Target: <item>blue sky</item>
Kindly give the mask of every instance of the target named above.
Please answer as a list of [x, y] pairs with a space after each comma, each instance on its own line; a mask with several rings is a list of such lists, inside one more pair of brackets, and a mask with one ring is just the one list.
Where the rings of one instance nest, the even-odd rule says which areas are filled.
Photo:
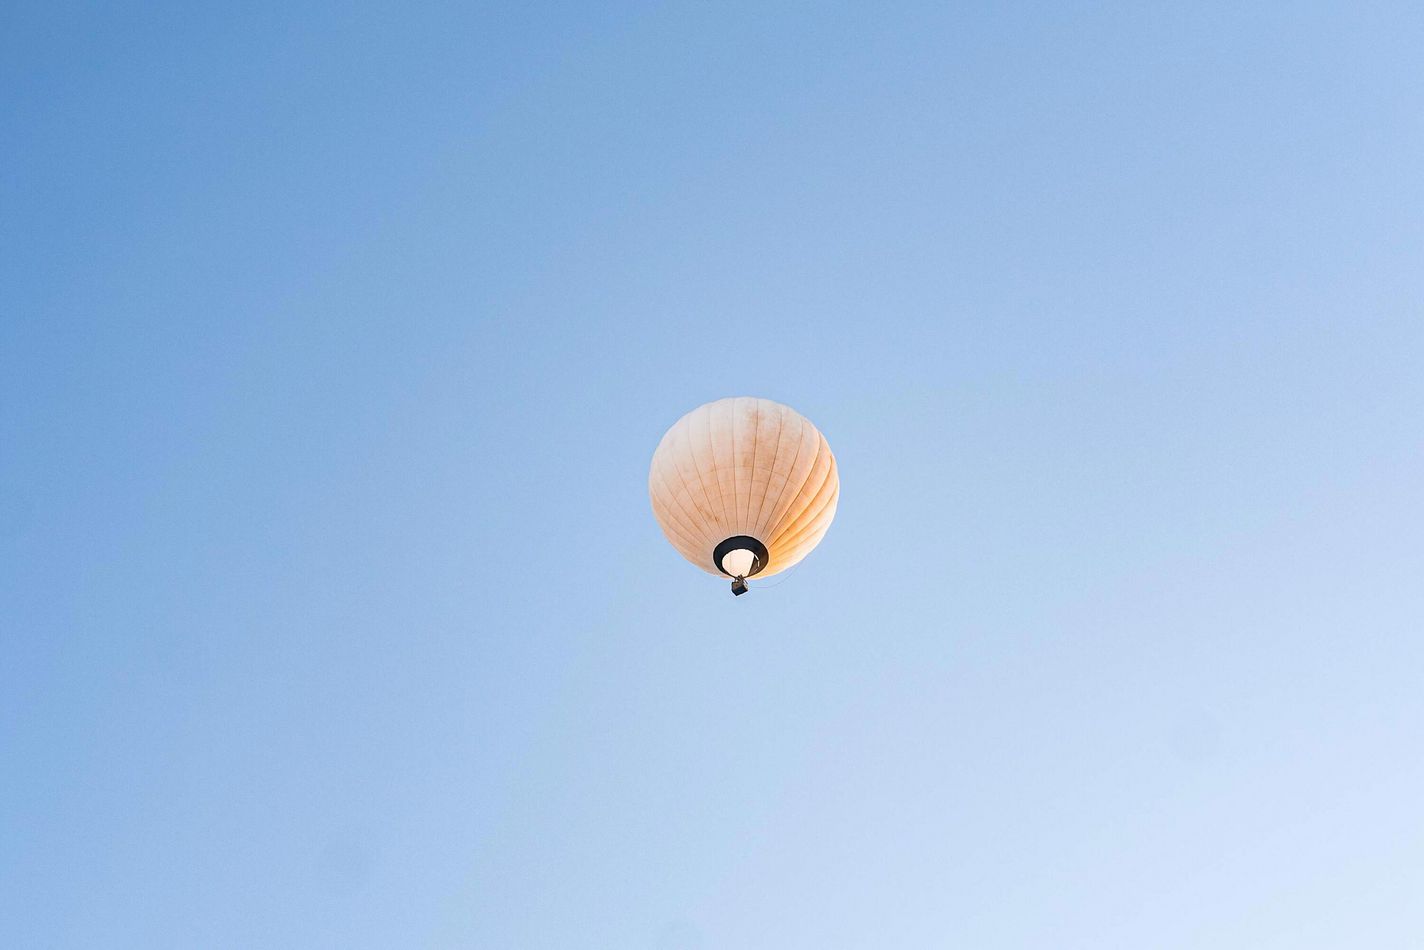
[[[1212, 948], [1416, 947], [1424, 927], [1424, 438], [1424, 18], [1416, 4], [1041, 4], [253, 5], [9, 3], [0, 19], [0, 944], [7, 947]], [[836, 525], [802, 566], [740, 598], [681, 560], [660, 535], [645, 498], [646, 465], [663, 430], [692, 406], [730, 394], [776, 398], [811, 417], [837, 452], [843, 487]]]

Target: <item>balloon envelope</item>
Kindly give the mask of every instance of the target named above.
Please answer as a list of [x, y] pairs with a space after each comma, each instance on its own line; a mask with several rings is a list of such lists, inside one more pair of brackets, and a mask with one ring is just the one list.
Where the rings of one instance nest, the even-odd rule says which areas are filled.
[[729, 575], [752, 559], [733, 550], [718, 566], [713, 552], [728, 539], [749, 538], [764, 547], [763, 563], [751, 572], [762, 578], [795, 565], [821, 541], [835, 514], [840, 486], [835, 459], [825, 439], [811, 422], [789, 407], [764, 398], [735, 397], [711, 402], [689, 412], [668, 430], [654, 453], [648, 478], [653, 511], [666, 537], [688, 561], [717, 576]]

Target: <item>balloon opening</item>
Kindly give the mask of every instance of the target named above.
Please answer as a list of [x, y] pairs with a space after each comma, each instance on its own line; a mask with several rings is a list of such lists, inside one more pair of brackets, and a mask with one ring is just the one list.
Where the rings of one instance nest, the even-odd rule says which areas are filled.
[[713, 563], [719, 571], [731, 577], [750, 577], [764, 570], [768, 563], [768, 552], [766, 546], [755, 538], [743, 535], [726, 538], [715, 547], [712, 556]]
[[746, 592], [748, 588], [746, 578], [762, 571], [768, 563], [768, 551], [760, 541], [750, 536], [735, 536], [726, 539], [717, 545], [713, 553], [713, 563], [722, 573], [733, 578], [732, 589], [735, 596]]

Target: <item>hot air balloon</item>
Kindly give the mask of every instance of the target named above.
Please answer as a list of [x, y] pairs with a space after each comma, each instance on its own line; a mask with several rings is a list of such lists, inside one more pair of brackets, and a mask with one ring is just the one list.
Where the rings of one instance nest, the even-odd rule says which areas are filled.
[[654, 513], [667, 539], [687, 560], [711, 574], [732, 578], [732, 593], [739, 595], [747, 591], [746, 577], [768, 577], [794, 566], [820, 542], [836, 513], [839, 486], [836, 462], [827, 442], [813, 424], [791, 408], [767, 399], [736, 397], [711, 402], [689, 412], [666, 432], [654, 453], [649, 474], [649, 492]]

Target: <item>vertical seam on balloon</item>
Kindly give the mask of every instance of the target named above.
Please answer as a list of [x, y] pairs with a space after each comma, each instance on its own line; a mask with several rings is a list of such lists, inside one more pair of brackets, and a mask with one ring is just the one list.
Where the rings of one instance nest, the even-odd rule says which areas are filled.
[[836, 484], [832, 490], [828, 499], [816, 510], [815, 514], [790, 535], [779, 542], [793, 548], [798, 547], [820, 532], [824, 532], [829, 526], [829, 520], [824, 520], [827, 511], [833, 512], [838, 504], [839, 488], [838, 479]]
[[701, 533], [705, 534], [707, 530], [707, 523], [705, 517], [702, 516], [692, 492], [690, 486], [684, 476], [680, 466], [677, 466], [677, 471], [679, 482], [682, 486], [692, 504], [692, 514], [695, 519], [695, 527], [699, 529]]
[[[745, 533], [745, 512], [750, 510], [750, 495], [752, 487], [749, 479], [746, 507], [742, 507], [740, 490], [738, 490], [738, 505], [736, 516], [735, 528], [738, 533]], [[734, 441], [734, 471], [740, 468], [739, 462], [740, 458], [739, 452], [742, 441], [739, 435]], [[748, 397], [738, 397], [738, 403], [744, 402]]]
[[757, 451], [759, 443], [759, 432], [761, 415], [760, 398], [753, 400], [755, 408], [755, 423], [753, 439], [753, 454], [749, 477], [749, 489], [747, 511], [747, 518], [742, 527], [744, 533], [751, 533], [755, 523], [751, 520], [751, 496], [755, 489], [755, 482]]
[[[757, 510], [753, 517], [749, 511], [748, 534], [754, 537], [760, 538], [759, 528], [761, 515], [765, 504], [766, 496], [769, 491], [771, 478], [774, 473], [776, 457], [775, 449], [772, 456], [766, 484], [757, 500]], [[758, 399], [758, 431], [755, 445], [759, 446], [759, 422], [763, 414], [762, 405], [766, 400]], [[756, 464], [756, 456], [754, 453], [754, 462], [752, 472], [754, 485], [757, 472]], [[778, 412], [778, 438], [780, 433], [780, 416]]]
[[[773, 509], [774, 515], [790, 488], [790, 476], [795, 473], [801, 450], [806, 440], [805, 429], [810, 428], [819, 441], [819, 432], [803, 416], [801, 420], [802, 428], [801, 433], [791, 467], [788, 471], [788, 477]], [[793, 495], [787, 503], [786, 508], [781, 510], [776, 523], [768, 526], [768, 533], [774, 530], [777, 524], [786, 517], [787, 512], [797, 496]], [[805, 479], [803, 478], [802, 482], [796, 486], [796, 492], [799, 493]], [[767, 546], [770, 552], [770, 541]], [[809, 477], [809, 470], [806, 477]]]
[[816, 454], [812, 459], [810, 468], [807, 473], [806, 477], [798, 487], [797, 493], [787, 511], [784, 515], [775, 539], [772, 543], [779, 543], [780, 539], [787, 534], [789, 529], [795, 525], [817, 493], [824, 484], [824, 474], [822, 482], [816, 484], [815, 489], [811, 492], [804, 505], [792, 513], [790, 509], [800, 501], [805, 492], [819, 460], [822, 438], [818, 430], [815, 434], [816, 448]]
[[676, 512], [672, 510], [671, 505], [662, 499], [662, 495], [651, 495], [655, 515], [664, 534], [676, 545], [680, 541], [684, 543], [689, 547], [695, 547], [694, 538], [687, 534], [684, 526], [679, 523]]
[[[809, 531], [813, 531], [818, 521], [838, 500], [839, 488], [838, 475], [833, 466], [830, 473], [834, 478], [829, 477], [824, 481], [803, 511], [804, 518], [800, 518], [778, 539], [778, 543], [792, 545], [799, 544]], [[832, 487], [827, 497], [820, 503], [819, 507], [813, 507], [828, 485]]]
[[817, 547], [827, 534], [832, 522], [830, 518], [820, 518], [801, 532], [793, 541], [783, 542], [784, 560], [795, 556], [797, 560]]
[[[731, 411], [732, 415], [731, 424], [731, 465], [734, 493], [733, 491], [734, 519], [739, 517], [738, 507], [737, 464], [737, 399], [733, 397]], [[724, 528], [735, 530], [735, 524], [727, 523]]]
[[[668, 489], [674, 503], [685, 516], [687, 513], [685, 508], [677, 497], [675, 492], [671, 491], [671, 487], [660, 465], [658, 470], [658, 474], [663, 483], [664, 488]], [[689, 538], [695, 538], [698, 534], [697, 529], [688, 523], [684, 522], [682, 527], [691, 529], [687, 531]]]
[[[701, 474], [698, 470], [699, 485], [704, 496], [704, 501], [708, 510], [705, 515], [697, 506], [694, 499], [694, 507], [697, 511], [702, 530], [705, 536], [711, 526], [709, 519], [711, 516], [710, 501], [707, 497], [705, 486], [701, 479]], [[686, 446], [688, 456], [694, 469], [697, 469], [695, 457], [691, 451], [690, 424], [684, 428], [681, 419], [677, 426], [683, 430], [686, 443], [679, 443]], [[692, 492], [680, 466], [678, 470], [679, 478], [688, 492], [690, 498], [692, 496]]]
[[672, 467], [678, 471], [678, 483], [688, 495], [688, 499], [692, 504], [692, 513], [697, 515], [696, 519], [702, 527], [702, 533], [704, 537], [711, 526], [698, 508], [698, 500], [692, 498], [692, 487], [688, 483], [688, 478], [682, 472], [682, 468], [676, 459], [676, 452], [672, 458]]
[[690, 526], [682, 515], [685, 515], [685, 510], [675, 497], [676, 493], [672, 490], [669, 482], [663, 473], [659, 472], [659, 478], [663, 488], [665, 498], [670, 498], [670, 501], [665, 500], [663, 504], [677, 529], [683, 535], [690, 540], [696, 537], [697, 531]]
[[653, 501], [654, 513], [665, 536], [676, 546], [685, 546], [690, 549], [701, 547], [678, 522], [677, 515], [665, 501], [655, 500]]
[[[794, 527], [799, 519], [809, 508], [824, 487], [827, 481], [834, 472], [834, 457], [831, 455], [831, 464], [827, 466], [821, 482], [817, 484], [815, 490], [810, 493], [806, 507], [801, 509], [797, 514], [782, 530], [777, 537], [777, 541], [788, 534], [790, 528]], [[829, 448], [822, 436], [818, 434], [817, 460], [819, 459], [821, 448], [825, 446], [829, 454]], [[815, 463], [813, 461], [813, 472]]]
[[[768, 474], [767, 488], [769, 489], [771, 477], [775, 474], [775, 465], [778, 458], [782, 433], [784, 429], [784, 414], [778, 410], [777, 415], [778, 423], [777, 440], [771, 461], [771, 467]], [[755, 536], [760, 536], [761, 517], [763, 513], [767, 493], [764, 491], [759, 502], [757, 515], [751, 524]]]
[[[702, 490], [707, 506], [709, 518], [715, 519], [716, 514], [711, 503], [711, 497], [707, 490], [701, 467], [698, 463], [696, 454], [692, 446], [692, 433], [691, 412], [684, 418], [689, 420], [687, 424], [688, 448], [688, 453], [698, 477], [699, 484]], [[710, 521], [707, 527], [711, 527]]]
[[721, 489], [720, 478], [717, 474], [716, 450], [713, 432], [715, 417], [715, 410], [709, 409], [707, 413], [708, 421], [708, 439], [710, 463], [712, 467], [712, 473], [717, 482], [717, 494], [720, 517], [719, 527], [726, 528], [728, 524], [725, 499]]
[[818, 546], [827, 534], [833, 520], [829, 517], [823, 517], [794, 541], [789, 543], [784, 542], [782, 548], [784, 552], [781, 556], [781, 569], [789, 568], [803, 559]]

